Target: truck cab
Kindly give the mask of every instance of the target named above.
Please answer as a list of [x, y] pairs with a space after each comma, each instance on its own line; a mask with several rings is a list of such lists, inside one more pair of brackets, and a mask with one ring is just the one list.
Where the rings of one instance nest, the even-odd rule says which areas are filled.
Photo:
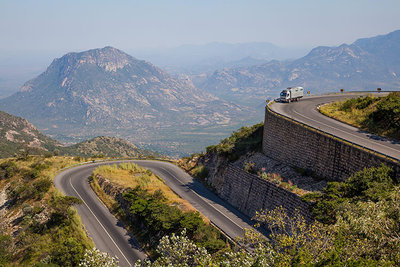
[[290, 100], [290, 90], [283, 90], [280, 94], [280, 100], [284, 102], [289, 102]]

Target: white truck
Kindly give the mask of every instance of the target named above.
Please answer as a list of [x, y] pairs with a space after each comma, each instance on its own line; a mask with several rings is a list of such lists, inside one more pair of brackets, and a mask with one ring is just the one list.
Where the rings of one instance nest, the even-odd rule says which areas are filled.
[[288, 88], [283, 90], [280, 94], [280, 101], [285, 102], [290, 102], [297, 101], [304, 96], [304, 91], [303, 87], [288, 87]]

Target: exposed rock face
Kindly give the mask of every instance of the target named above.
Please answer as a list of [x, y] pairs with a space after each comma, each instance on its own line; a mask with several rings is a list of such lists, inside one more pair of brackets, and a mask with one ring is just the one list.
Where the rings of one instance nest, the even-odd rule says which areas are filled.
[[26, 117], [34, 123], [45, 133], [56, 136], [61, 140], [91, 136], [105, 135], [122, 136], [134, 136], [139, 133], [145, 136], [164, 128], [185, 130], [189, 127], [199, 126], [203, 127], [228, 124], [239, 115], [243, 116], [244, 112], [240, 107], [220, 100], [216, 97], [195, 88], [190, 80], [177, 80], [152, 64], [142, 60], [138, 60], [120, 50], [110, 47], [77, 53], [70, 53], [53, 61], [46, 71], [36, 78], [26, 83], [18, 93], [0, 101], [0, 107], [10, 113]]
[[96, 180], [101, 189], [108, 195], [114, 199], [115, 199], [123, 194], [126, 190], [121, 186], [115, 185], [117, 184], [112, 183], [108, 180], [100, 175], [96, 175]]

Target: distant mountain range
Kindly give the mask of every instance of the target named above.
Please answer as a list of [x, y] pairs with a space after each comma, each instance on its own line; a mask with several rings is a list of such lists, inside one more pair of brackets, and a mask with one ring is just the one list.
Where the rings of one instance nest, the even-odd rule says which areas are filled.
[[374, 90], [378, 87], [388, 90], [399, 90], [400, 86], [400, 30], [388, 34], [371, 38], [360, 39], [349, 45], [343, 44], [337, 47], [316, 47], [305, 56], [296, 60], [288, 61], [271, 61], [267, 63], [247, 67], [229, 68], [216, 71], [212, 74], [195, 80], [197, 86], [222, 98], [246, 105], [252, 105], [263, 96], [277, 97], [280, 90], [290, 86], [302, 86], [313, 93], [334, 92], [342, 88], [346, 90]]
[[164, 69], [170, 73], [175, 74], [182, 74], [194, 75], [206, 72], [212, 72], [220, 68], [233, 67], [242, 67], [257, 64], [265, 63], [271, 60], [282, 60], [299, 58], [307, 53], [308, 48], [292, 47], [280, 47], [268, 42], [229, 43], [214, 42], [202, 45], [185, 45], [173, 48], [156, 50], [151, 48], [147, 51], [131, 51], [136, 55], [151, 61]]
[[[244, 119], [252, 114], [251, 110], [220, 100], [214, 96], [194, 87], [189, 79], [177, 79], [148, 62], [136, 59], [120, 50], [110, 47], [95, 49], [79, 53], [70, 53], [53, 61], [46, 71], [34, 79], [27, 82], [20, 91], [9, 97], [0, 100], [0, 109], [15, 115], [27, 118], [36, 125], [46, 134], [63, 142], [76, 142], [100, 135], [108, 135], [127, 138], [135, 143], [140, 141], [150, 143], [154, 143], [163, 138], [168, 138], [164, 141], [164, 146], [175, 146], [177, 140], [182, 141], [178, 136], [172, 143], [170, 139], [172, 134], [178, 135], [182, 132], [187, 132], [194, 128], [199, 129], [214, 127], [218, 125], [222, 127], [229, 127], [233, 124], [240, 125]], [[187, 143], [198, 145], [198, 142], [193, 142], [193, 137], [189, 137]]]
[[150, 156], [159, 158], [160, 154], [138, 148], [134, 145], [124, 140], [119, 138], [103, 136], [94, 138], [71, 146], [65, 146], [55, 140], [44, 135], [32, 124], [24, 118], [14, 116], [10, 114], [0, 111], [0, 158], [11, 157], [19, 155], [24, 151], [28, 151], [32, 154], [55, 154], [75, 156], [83, 156], [87, 157], [103, 155], [109, 157], [137, 157], [142, 156], [146, 157]]
[[[76, 53], [69, 53], [53, 61], [44, 73], [24, 84], [20, 91], [6, 98], [0, 100], [0, 110], [29, 119], [45, 134], [64, 143], [76, 143], [98, 136], [113, 136], [125, 139], [141, 147], [175, 155], [187, 154], [199, 151], [225, 137], [234, 130], [244, 125], [250, 125], [262, 121], [265, 102], [265, 98], [276, 98], [282, 89], [291, 86], [302, 86], [311, 93], [336, 92], [343, 87], [346, 91], [355, 90], [374, 90], [378, 87], [388, 90], [400, 89], [400, 30], [385, 35], [369, 38], [360, 39], [350, 45], [344, 44], [337, 47], [316, 47], [303, 57], [295, 60], [273, 60], [267, 62], [265, 58], [283, 56], [282, 50], [268, 43], [261, 43], [230, 45], [217, 43], [204, 46], [183, 47], [180, 52], [170, 50], [170, 55], [180, 54], [183, 61], [186, 55], [194, 54], [198, 60], [214, 54], [214, 68], [220, 59], [225, 68], [212, 72], [202, 72], [171, 75], [146, 61], [137, 59], [117, 49], [109, 47]], [[179, 58], [173, 62], [179, 62]]]

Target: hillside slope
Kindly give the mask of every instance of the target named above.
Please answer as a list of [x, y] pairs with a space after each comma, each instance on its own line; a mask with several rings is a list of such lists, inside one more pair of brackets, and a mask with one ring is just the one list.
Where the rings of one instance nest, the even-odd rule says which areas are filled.
[[398, 56], [400, 52], [400, 30], [385, 35], [369, 38], [360, 39], [350, 45], [345, 44], [335, 47], [316, 47], [305, 56], [293, 61], [274, 61], [264, 64], [241, 68], [225, 69], [214, 72], [206, 81], [198, 86], [220, 97], [244, 104], [251, 103], [256, 100], [253, 96], [263, 96], [268, 95], [274, 98], [278, 96], [278, 92], [284, 88], [291, 86], [302, 86], [314, 93], [337, 91], [341, 88], [348, 90], [374, 90], [378, 87], [389, 90], [398, 89], [400, 85], [400, 61]]
[[194, 127], [212, 127], [218, 125], [228, 125], [239, 118], [243, 118], [248, 110], [221, 100], [210, 94], [198, 89], [188, 80], [175, 79], [167, 73], [148, 62], [137, 59], [117, 49], [110, 47], [101, 48], [77, 53], [69, 53], [60, 58], [54, 60], [47, 70], [36, 78], [26, 83], [19, 92], [7, 98], [0, 100], [0, 108], [12, 114], [25, 117], [34, 123], [44, 133], [64, 142], [75, 142], [101, 135], [108, 135], [120, 137], [130, 137], [130, 141], [144, 141], [152, 136], [156, 139], [163, 137], [170, 138], [171, 134], [166, 130], [185, 131]]
[[30, 122], [25, 119], [11, 115], [0, 110], [0, 157], [12, 157], [21, 150], [28, 148], [34, 152], [47, 151], [53, 151], [57, 148], [63, 147], [62, 145], [56, 141], [44, 135], [34, 126]]
[[0, 266], [31, 266], [52, 264], [52, 266], [78, 266], [86, 251], [94, 245], [83, 229], [80, 219], [75, 210], [71, 209], [73, 205], [81, 203], [79, 199], [63, 196], [56, 190], [50, 177], [54, 176], [56, 171], [66, 166], [79, 163], [73, 159], [65, 157], [58, 157], [46, 158], [39, 156], [32, 156], [25, 159], [0, 159]]
[[69, 146], [65, 146], [53, 139], [42, 134], [35, 126], [25, 119], [11, 115], [7, 113], [0, 111], [0, 158], [12, 157], [16, 155], [21, 155], [25, 153], [34, 154], [45, 154], [50, 155], [54, 154], [80, 156], [88, 157], [92, 156], [121, 157], [160, 157], [160, 154], [147, 150], [139, 148], [127, 141], [119, 138], [106, 136], [98, 137]]

